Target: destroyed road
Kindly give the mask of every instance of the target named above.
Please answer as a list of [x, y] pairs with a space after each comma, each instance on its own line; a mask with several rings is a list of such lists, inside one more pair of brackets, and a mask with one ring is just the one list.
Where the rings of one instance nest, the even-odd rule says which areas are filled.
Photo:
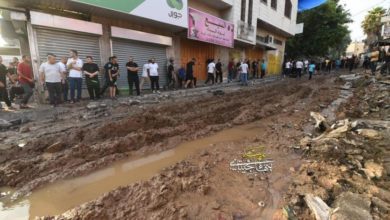
[[[233, 88], [227, 88], [220, 94], [207, 93], [192, 99], [178, 96], [167, 97], [160, 103], [145, 105], [133, 101], [117, 106], [95, 104], [89, 108], [81, 107], [69, 110], [53, 119], [35, 120], [22, 125], [22, 129], [5, 131], [11, 136], [2, 137], [4, 142], [15, 140], [13, 135], [23, 135], [24, 147], [14, 146], [1, 151], [0, 158], [0, 187], [11, 187], [15, 192], [14, 196], [23, 199], [32, 192], [29, 208], [31, 213], [26, 217], [58, 215], [71, 208], [72, 210], [55, 219], [205, 219], [211, 218], [230, 219], [284, 219], [286, 213], [309, 219], [312, 213], [305, 203], [305, 195], [312, 194], [321, 198], [330, 206], [342, 191], [332, 191], [333, 183], [328, 188], [319, 188], [318, 178], [322, 175], [327, 181], [332, 172], [324, 170], [339, 166], [337, 161], [344, 162], [345, 152], [336, 161], [329, 161], [335, 153], [318, 146], [316, 137], [321, 135], [320, 131], [314, 132], [314, 120], [310, 119], [310, 112], [324, 112], [330, 126], [336, 119], [343, 120], [351, 116], [349, 121], [329, 127], [324, 136], [356, 118], [356, 113], [351, 105], [357, 102], [336, 102], [345, 89], [339, 89], [346, 81], [335, 78], [320, 76], [311, 82], [294, 80], [279, 81], [271, 84], [238, 91]], [[99, 192], [103, 196], [81, 206], [86, 201], [81, 199], [75, 204], [50, 210], [33, 204], [39, 199], [40, 192], [56, 184], [94, 173], [121, 161], [134, 160], [174, 149], [182, 144], [214, 135], [221, 137], [220, 142], [201, 141], [192, 143], [192, 148], [200, 144], [207, 145], [157, 171], [149, 178], [131, 178], [121, 187]], [[257, 175], [248, 175], [235, 172], [229, 169], [229, 163], [240, 157], [248, 146], [264, 146], [266, 157], [274, 160], [273, 172]], [[241, 133], [236, 138], [221, 138], [232, 135], [227, 131], [233, 127], [235, 133]], [[376, 204], [386, 204], [381, 197], [375, 196]], [[380, 110], [376, 113], [381, 121], [386, 113]], [[377, 216], [385, 216], [384, 212], [378, 211]], [[354, 172], [347, 166], [346, 173]], [[307, 142], [302, 144], [301, 138], [306, 138]], [[345, 186], [345, 176], [340, 185]], [[362, 130], [365, 135], [372, 133]], [[375, 157], [367, 155], [367, 160]], [[41, 219], [54, 219], [49, 216]], [[367, 129], [361, 125], [358, 129]], [[373, 161], [374, 167], [379, 161]], [[350, 100], [344, 96], [343, 101]]]

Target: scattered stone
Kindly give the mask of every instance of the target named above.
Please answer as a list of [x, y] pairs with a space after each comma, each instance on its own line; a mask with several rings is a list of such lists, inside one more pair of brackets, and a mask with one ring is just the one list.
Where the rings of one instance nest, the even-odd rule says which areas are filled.
[[64, 146], [65, 145], [61, 142], [57, 142], [55, 143], [50, 146], [46, 148], [45, 152], [48, 153], [56, 153], [62, 150], [63, 150]]
[[311, 142], [312, 142], [311, 138], [307, 137], [304, 137], [304, 138], [300, 140], [300, 146], [303, 147], [311, 146]]
[[129, 100], [129, 103], [131, 106], [136, 105], [140, 105], [141, 103], [141, 101], [139, 100]]
[[380, 165], [372, 161], [368, 161], [364, 163], [364, 167], [366, 167], [363, 169], [364, 173], [371, 179], [374, 178], [378, 178], [378, 179], [382, 177], [384, 168]]
[[366, 138], [379, 140], [383, 138], [382, 137], [381, 135], [378, 131], [371, 129], [358, 129], [357, 131], [359, 135], [361, 135]]
[[373, 205], [377, 207], [378, 207], [379, 210], [387, 214], [388, 213], [390, 213], [390, 204], [385, 202], [382, 200], [376, 197], [373, 197], [372, 200]]
[[310, 194], [306, 194], [304, 199], [309, 208], [314, 215], [316, 219], [317, 220], [329, 220], [329, 217], [331, 212], [331, 208], [329, 208], [327, 204], [320, 198], [318, 197], [314, 197], [314, 196]]
[[314, 112], [310, 112], [310, 115], [316, 122], [315, 128], [322, 132], [327, 130], [329, 127], [328, 123], [326, 121], [325, 117], [320, 114], [321, 113]]
[[25, 133], [30, 132], [30, 127], [28, 126], [23, 126], [25, 127], [21, 127], [19, 130], [20, 133]]
[[370, 209], [371, 203], [369, 199], [362, 196], [361, 195], [350, 192], [344, 192], [336, 199], [334, 207], [336, 208], [332, 215], [330, 219], [333, 220], [371, 220], [373, 219], [370, 213], [371, 207]]
[[200, 154], [202, 157], [210, 155], [208, 154], [210, 153], [206, 150], [202, 150], [202, 152]]
[[90, 110], [97, 109], [98, 108], [98, 104], [96, 103], [90, 103], [87, 105], [87, 109]]
[[11, 127], [12, 125], [9, 121], [2, 119], [0, 119], [0, 129], [7, 129]]

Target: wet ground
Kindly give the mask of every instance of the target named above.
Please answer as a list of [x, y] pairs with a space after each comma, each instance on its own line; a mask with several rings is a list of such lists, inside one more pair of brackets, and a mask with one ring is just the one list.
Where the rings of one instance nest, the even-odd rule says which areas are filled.
[[[284, 203], [284, 194], [288, 190], [292, 175], [301, 165], [300, 151], [295, 150], [294, 144], [303, 136], [305, 125], [310, 124], [309, 111], [320, 111], [337, 98], [340, 91], [332, 78], [320, 76], [313, 81], [299, 80], [280, 81], [267, 85], [255, 86], [241, 90], [230, 88], [220, 95], [209, 93], [189, 99], [185, 97], [171, 97], [150, 105], [99, 105], [62, 115], [50, 120], [34, 121], [23, 125], [27, 131], [13, 130], [6, 132], [23, 135], [25, 142], [23, 148], [15, 146], [1, 152], [0, 161], [0, 186], [12, 188], [13, 193], [3, 198], [0, 218], [26, 219], [41, 216], [57, 215], [75, 208], [58, 219], [207, 219], [211, 218], [228, 219], [271, 219]], [[266, 157], [274, 160], [274, 167], [271, 173], [253, 176], [234, 172], [229, 169], [229, 164], [233, 159], [240, 158], [247, 147], [264, 145]], [[3, 141], [14, 140], [12, 135], [3, 137]], [[9, 201], [11, 197], [17, 200]]]

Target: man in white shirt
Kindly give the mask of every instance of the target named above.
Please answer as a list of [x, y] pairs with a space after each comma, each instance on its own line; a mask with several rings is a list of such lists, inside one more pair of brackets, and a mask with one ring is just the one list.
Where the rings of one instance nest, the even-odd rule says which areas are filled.
[[68, 60], [67, 57], [62, 57], [60, 62], [59, 63], [59, 64], [64, 71], [63, 74], [62, 86], [63, 100], [65, 102], [69, 101], [68, 100], [69, 86], [68, 77], [67, 66], [66, 68], [67, 60]]
[[148, 73], [149, 65], [151, 62], [151, 60], [147, 60], [149, 61], [143, 65], [142, 76], [140, 82], [140, 89], [142, 92], [143, 86], [145, 82], [146, 81], [150, 82], [150, 78]]
[[208, 65], [207, 68], [208, 76], [206, 82], [205, 80], [205, 84], [209, 84], [207, 83], [211, 80], [212, 81], [212, 85], [214, 85], [215, 81], [214, 80], [214, 76], [216, 69], [216, 64], [214, 63], [214, 59], [212, 59]]
[[249, 67], [247, 63], [248, 63], [247, 59], [245, 59], [244, 62], [242, 62], [239, 68], [241, 73], [241, 81], [242, 85], [248, 86], [248, 71]]
[[292, 65], [291, 60], [288, 60], [285, 64], [284, 78], [287, 76], [289, 76], [291, 72], [291, 67]]
[[306, 74], [308, 70], [309, 65], [309, 61], [306, 59], [304, 62], [304, 74]]
[[[70, 57], [72, 58], [69, 58], [67, 64], [67, 68], [69, 72], [70, 94], [71, 102], [72, 103], [78, 102], [81, 98], [82, 80], [82, 72], [83, 62], [82, 60], [78, 58], [78, 52], [75, 50], [70, 50]], [[77, 96], [75, 100], [75, 91], [77, 88]]]
[[46, 85], [47, 91], [48, 89], [50, 104], [54, 107], [61, 103], [62, 89], [61, 83], [64, 78], [63, 74], [66, 70], [60, 65], [61, 64], [56, 62], [56, 56], [53, 54], [48, 54], [47, 61], [47, 62], [41, 64], [39, 71], [40, 75], [41, 83]]
[[297, 74], [297, 78], [301, 78], [302, 70], [304, 65], [302, 61], [300, 60], [299, 59], [296, 63]]
[[157, 63], [155, 63], [155, 59], [153, 58], [152, 57], [151, 62], [148, 66], [148, 73], [150, 77], [152, 90], [153, 93], [160, 93], [159, 88], [159, 76], [158, 69], [159, 67]]

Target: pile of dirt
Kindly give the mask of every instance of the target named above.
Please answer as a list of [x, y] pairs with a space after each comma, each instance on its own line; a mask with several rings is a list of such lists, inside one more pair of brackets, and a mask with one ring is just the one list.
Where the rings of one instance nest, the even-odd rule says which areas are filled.
[[390, 160], [390, 123], [389, 119], [390, 111], [390, 86], [379, 81], [374, 78], [362, 75], [350, 77], [344, 77], [344, 81], [351, 84], [353, 88], [347, 86], [342, 89], [353, 90], [355, 96], [339, 109], [338, 116], [339, 121], [326, 123], [326, 119], [319, 117], [317, 113], [312, 113], [316, 121], [316, 125], [323, 124], [331, 124], [329, 127], [318, 129], [309, 136], [304, 137], [300, 142], [300, 147], [305, 150], [307, 162], [301, 166], [295, 177], [287, 195], [288, 206], [284, 209], [291, 210], [291, 217], [296, 216], [300, 219], [312, 219], [314, 215], [317, 219], [321, 219], [321, 214], [332, 219], [352, 219], [356, 220], [381, 219], [390, 219]]
[[[50, 127], [46, 128], [49, 134], [44, 137], [27, 142], [24, 148], [15, 147], [7, 150], [1, 150], [0, 177], [0, 186], [14, 187], [18, 189], [17, 195], [22, 196], [47, 183], [62, 179], [80, 176], [111, 164], [115, 161], [120, 160], [136, 152], [144, 155], [173, 148], [180, 142], [191, 140], [214, 133], [233, 124], [237, 125], [252, 122], [271, 115], [278, 114], [299, 100], [312, 97], [313, 88], [326, 90], [326, 86], [322, 86], [323, 80], [301, 83], [296, 82], [292, 83], [282, 82], [270, 86], [233, 92], [218, 97], [214, 96], [203, 97], [189, 101], [156, 105], [139, 113], [111, 122], [98, 121], [92, 126], [82, 126], [63, 130], [58, 133], [50, 133]], [[57, 126], [61, 121], [54, 121], [52, 126]], [[332, 96], [332, 92], [326, 95]]]

